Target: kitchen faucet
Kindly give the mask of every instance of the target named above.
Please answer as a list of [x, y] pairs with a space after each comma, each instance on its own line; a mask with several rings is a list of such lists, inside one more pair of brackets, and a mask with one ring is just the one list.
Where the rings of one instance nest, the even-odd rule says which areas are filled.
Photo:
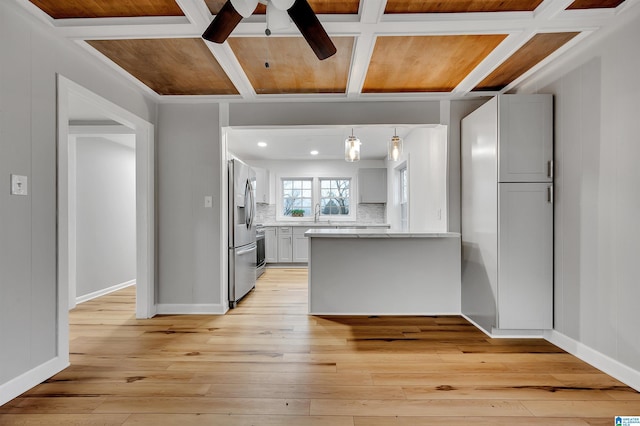
[[320, 204], [318, 203], [316, 203], [314, 210], [314, 222], [318, 222], [320, 214]]

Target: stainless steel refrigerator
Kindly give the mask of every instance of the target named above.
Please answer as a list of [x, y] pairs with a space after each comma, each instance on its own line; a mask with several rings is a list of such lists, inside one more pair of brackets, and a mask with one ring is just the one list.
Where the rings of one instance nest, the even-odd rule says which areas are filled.
[[255, 287], [256, 279], [256, 239], [255, 216], [256, 207], [255, 200], [255, 173], [249, 166], [237, 159], [228, 162], [229, 184], [229, 268], [228, 295], [230, 308], [235, 308], [239, 300]]

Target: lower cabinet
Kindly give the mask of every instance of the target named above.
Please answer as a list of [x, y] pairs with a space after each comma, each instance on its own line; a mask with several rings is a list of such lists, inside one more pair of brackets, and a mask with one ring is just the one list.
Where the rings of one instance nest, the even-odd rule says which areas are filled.
[[279, 227], [277, 233], [277, 242], [278, 246], [277, 250], [279, 263], [289, 263], [293, 262], [292, 249], [292, 236], [291, 227]]
[[308, 238], [303, 235], [309, 229], [306, 227], [294, 227], [293, 230], [293, 262], [308, 262], [309, 256], [309, 251]]
[[[308, 238], [303, 235], [310, 228], [307, 226], [281, 226], [277, 227], [265, 227], [265, 255], [267, 263], [307, 263], [309, 259], [309, 245]], [[352, 227], [355, 229], [360, 229], [379, 228], [377, 227], [369, 227], [360, 225]], [[338, 228], [335, 226], [327, 226], [326, 229], [333, 229]]]
[[265, 227], [265, 259], [266, 263], [278, 263], [278, 252], [277, 229], [274, 227]]

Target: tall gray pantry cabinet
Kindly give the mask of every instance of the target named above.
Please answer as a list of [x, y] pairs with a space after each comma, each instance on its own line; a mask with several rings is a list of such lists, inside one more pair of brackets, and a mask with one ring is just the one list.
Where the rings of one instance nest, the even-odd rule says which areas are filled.
[[553, 326], [553, 95], [499, 95], [481, 106], [462, 120], [461, 168], [462, 172], [462, 312], [487, 332], [495, 335], [520, 333], [537, 335]]

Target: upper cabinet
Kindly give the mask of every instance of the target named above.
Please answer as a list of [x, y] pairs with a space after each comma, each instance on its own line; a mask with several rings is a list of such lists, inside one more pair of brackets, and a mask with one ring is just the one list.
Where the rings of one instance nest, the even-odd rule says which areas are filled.
[[499, 95], [498, 100], [498, 148], [499, 152], [498, 177], [499, 182], [551, 182], [553, 178], [553, 99], [551, 95]]
[[263, 168], [253, 167], [256, 174], [256, 202], [259, 203], [270, 204], [270, 184], [269, 179], [270, 175], [269, 170]]
[[360, 168], [358, 171], [358, 178], [359, 200], [360, 203], [387, 203], [387, 172], [386, 168]]

